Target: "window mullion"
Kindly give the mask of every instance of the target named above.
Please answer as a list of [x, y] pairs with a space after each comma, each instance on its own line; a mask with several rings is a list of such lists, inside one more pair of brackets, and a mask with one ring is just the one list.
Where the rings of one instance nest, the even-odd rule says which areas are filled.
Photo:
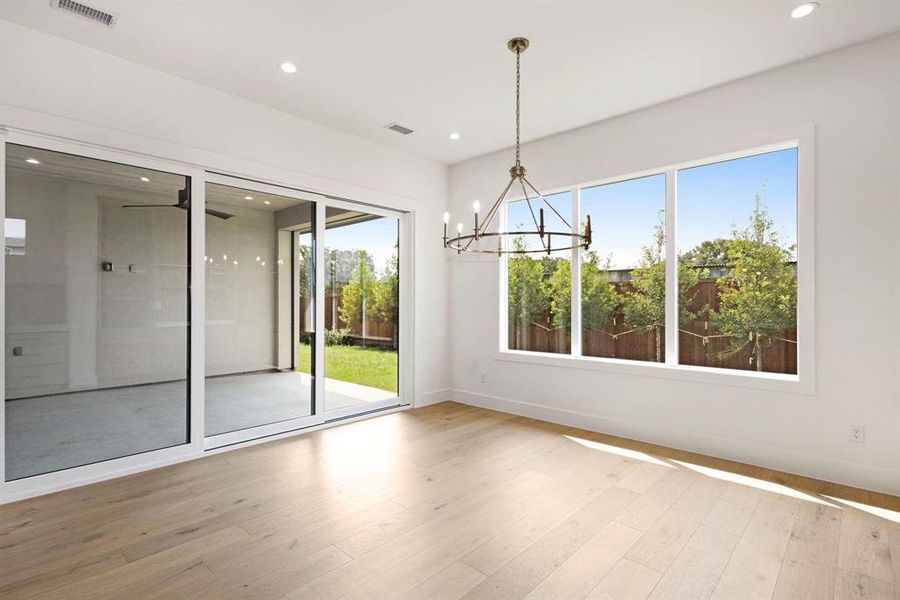
[[[579, 357], [582, 353], [581, 285], [581, 258], [580, 247], [574, 247], [571, 251], [570, 271], [571, 281], [570, 287], [571, 291], [570, 326], [571, 354]], [[581, 189], [577, 188], [572, 191], [572, 221], [574, 232], [581, 233], [580, 217]]]
[[665, 232], [665, 363], [671, 365], [678, 364], [679, 360], [678, 344], [679, 340], [678, 303], [678, 268], [676, 230], [677, 210], [677, 171], [673, 169], [666, 172]]

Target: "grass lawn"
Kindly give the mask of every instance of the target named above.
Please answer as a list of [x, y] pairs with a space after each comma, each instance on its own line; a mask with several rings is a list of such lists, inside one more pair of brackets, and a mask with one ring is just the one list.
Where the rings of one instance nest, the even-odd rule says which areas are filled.
[[[398, 360], [397, 351], [365, 347], [341, 345], [325, 346], [325, 377], [377, 388], [398, 393]], [[306, 344], [299, 344], [299, 371], [310, 373], [310, 346]]]

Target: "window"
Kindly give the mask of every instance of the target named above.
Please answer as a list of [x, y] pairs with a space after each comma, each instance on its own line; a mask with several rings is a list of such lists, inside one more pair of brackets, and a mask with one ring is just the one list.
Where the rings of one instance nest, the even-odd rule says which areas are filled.
[[691, 277], [692, 286], [687, 297], [679, 332], [679, 364], [797, 374], [797, 287], [796, 256], [797, 204], [797, 148], [778, 151], [680, 170], [677, 174], [679, 271]]
[[[594, 233], [591, 249], [559, 254], [510, 254], [506, 257], [508, 350], [708, 368], [719, 371], [737, 370], [793, 376], [799, 374], [798, 332], [800, 315], [798, 290], [799, 146], [786, 144], [779, 147], [658, 170], [654, 173], [549, 196], [563, 214], [577, 213], [582, 224], [590, 214]], [[508, 203], [508, 225], [511, 231], [531, 224], [527, 203]], [[572, 298], [571, 282], [580, 286], [580, 298]], [[530, 360], [513, 352], [512, 359]]]
[[595, 243], [581, 254], [581, 279], [582, 355], [662, 362], [665, 354], [665, 174], [652, 176], [583, 189], [581, 193], [581, 221], [591, 214]]
[[26, 220], [22, 219], [7, 218], [3, 220], [5, 224], [4, 230], [5, 234], [5, 255], [25, 256], [26, 235], [27, 227]]
[[[510, 242], [523, 253], [511, 255], [508, 264], [508, 333], [509, 349], [553, 353], [569, 353], [571, 349], [570, 323], [571, 317], [571, 251], [534, 252], [541, 249], [534, 236], [514, 236]], [[538, 208], [532, 203], [523, 200], [508, 203], [508, 231], [535, 232], [538, 228]], [[562, 215], [572, 214], [571, 192], [564, 192], [546, 197], [547, 202]], [[544, 211], [545, 226], [552, 230], [566, 230], [563, 221], [552, 211]]]

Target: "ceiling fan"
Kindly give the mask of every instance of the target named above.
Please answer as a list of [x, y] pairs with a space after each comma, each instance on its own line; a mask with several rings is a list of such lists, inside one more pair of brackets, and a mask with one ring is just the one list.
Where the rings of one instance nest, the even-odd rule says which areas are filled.
[[[187, 187], [178, 191], [178, 202], [175, 204], [150, 204], [128, 205], [122, 205], [122, 208], [145, 208], [172, 207], [187, 210], [190, 206], [190, 195], [189, 188]], [[232, 218], [235, 215], [213, 209], [205, 208], [206, 214], [225, 220]]]

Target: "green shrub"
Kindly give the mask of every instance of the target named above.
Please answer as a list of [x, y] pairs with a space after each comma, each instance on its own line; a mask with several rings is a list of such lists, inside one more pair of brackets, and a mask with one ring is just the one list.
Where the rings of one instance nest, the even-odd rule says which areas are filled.
[[346, 345], [350, 343], [350, 338], [351, 328], [338, 328], [334, 329], [325, 329], [325, 346], [342, 345]]

